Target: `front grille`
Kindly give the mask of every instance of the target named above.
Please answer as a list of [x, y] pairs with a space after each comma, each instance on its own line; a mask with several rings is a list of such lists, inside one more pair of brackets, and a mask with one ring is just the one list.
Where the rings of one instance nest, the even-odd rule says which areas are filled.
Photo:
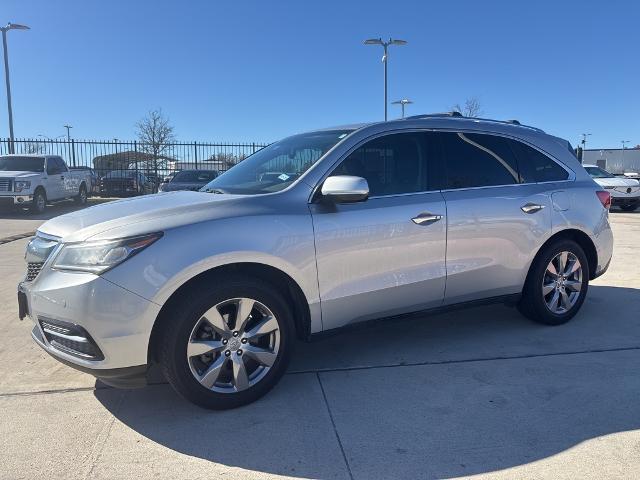
[[42, 262], [31, 262], [27, 264], [27, 268], [26, 281], [33, 281], [37, 276], [41, 270], [44, 263]]
[[78, 325], [67, 322], [47, 318], [39, 317], [39, 323], [45, 338], [51, 347], [69, 354], [79, 357], [92, 360], [103, 360], [105, 357], [95, 342], [86, 330]]
[[0, 191], [9, 192], [13, 190], [11, 190], [12, 186], [12, 179], [8, 178], [0, 178]]
[[25, 259], [27, 263], [27, 273], [25, 279], [27, 282], [32, 281], [37, 277], [44, 264], [55, 249], [59, 245], [57, 237], [53, 237], [45, 236], [38, 231], [35, 238], [34, 238], [28, 243], [25, 255]]

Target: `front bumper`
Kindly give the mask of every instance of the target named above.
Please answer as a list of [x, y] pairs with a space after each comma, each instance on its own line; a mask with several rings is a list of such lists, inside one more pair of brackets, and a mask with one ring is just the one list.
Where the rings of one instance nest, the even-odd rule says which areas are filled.
[[[18, 287], [23, 296], [21, 309], [35, 322], [31, 337], [49, 354], [61, 362], [95, 376], [110, 385], [130, 387], [144, 384], [147, 367], [149, 339], [154, 322], [160, 310], [159, 306], [99, 276], [87, 273], [63, 272], [49, 269], [47, 264], [33, 281], [21, 283]], [[75, 326], [77, 332], [86, 332], [86, 335], [66, 332], [58, 337], [47, 331], [44, 322]], [[83, 355], [75, 345], [87, 341], [85, 337], [89, 338], [99, 355]]]
[[21, 205], [29, 205], [33, 200], [33, 195], [4, 195], [0, 197], [0, 205], [6, 206]]

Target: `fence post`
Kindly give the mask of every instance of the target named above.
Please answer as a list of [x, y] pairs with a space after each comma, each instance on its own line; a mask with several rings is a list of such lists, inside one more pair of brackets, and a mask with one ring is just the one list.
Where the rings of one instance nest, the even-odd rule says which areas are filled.
[[136, 177], [137, 193], [140, 193], [139, 177], [138, 164], [138, 154], [137, 141], [134, 140], [134, 161], [135, 163]]
[[71, 139], [72, 158], [72, 163], [73, 167], [77, 167], [76, 162], [75, 147], [75, 143], [74, 139]]
[[197, 147], [197, 143], [198, 142], [194, 141], [194, 153], [195, 165], [195, 169], [198, 169], [198, 164]]
[[252, 145], [252, 154], [255, 153], [256, 149], [255, 148], [255, 142], [253, 142]]

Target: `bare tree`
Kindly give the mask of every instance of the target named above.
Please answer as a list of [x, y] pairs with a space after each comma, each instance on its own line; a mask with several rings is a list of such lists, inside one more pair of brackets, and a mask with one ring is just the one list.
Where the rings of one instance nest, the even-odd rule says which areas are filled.
[[164, 155], [171, 142], [175, 141], [174, 128], [170, 125], [168, 117], [163, 114], [161, 109], [148, 111], [147, 116], [140, 120], [136, 125], [136, 133], [139, 143], [140, 150], [151, 155], [151, 160], [144, 162], [147, 169], [153, 169], [157, 175], [158, 169], [166, 168], [167, 160]]
[[458, 112], [467, 117], [477, 117], [483, 114], [480, 101], [478, 97], [473, 96], [465, 100], [464, 108], [460, 104], [456, 104], [451, 107], [452, 111]]

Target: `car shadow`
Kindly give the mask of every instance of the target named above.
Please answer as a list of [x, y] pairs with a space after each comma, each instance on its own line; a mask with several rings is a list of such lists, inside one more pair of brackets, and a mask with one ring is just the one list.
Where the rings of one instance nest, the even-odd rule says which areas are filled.
[[[591, 439], [640, 428], [640, 383], [636, 368], [640, 359], [640, 289], [592, 285], [582, 310], [572, 322], [556, 328], [537, 325], [520, 316], [515, 309], [496, 305], [479, 307], [430, 316], [417, 315], [299, 345], [289, 372], [270, 394], [250, 405], [230, 411], [205, 411], [179, 398], [166, 383], [138, 390], [120, 391], [106, 388], [96, 389], [94, 395], [123, 425], [148, 439], [148, 444], [159, 444], [174, 451], [220, 464], [255, 471], [306, 478], [345, 476], [342, 447], [355, 478], [404, 477], [438, 478], [492, 472], [548, 458]], [[140, 455], [152, 448], [138, 445]], [[336, 434], [342, 443], [337, 447]]]

